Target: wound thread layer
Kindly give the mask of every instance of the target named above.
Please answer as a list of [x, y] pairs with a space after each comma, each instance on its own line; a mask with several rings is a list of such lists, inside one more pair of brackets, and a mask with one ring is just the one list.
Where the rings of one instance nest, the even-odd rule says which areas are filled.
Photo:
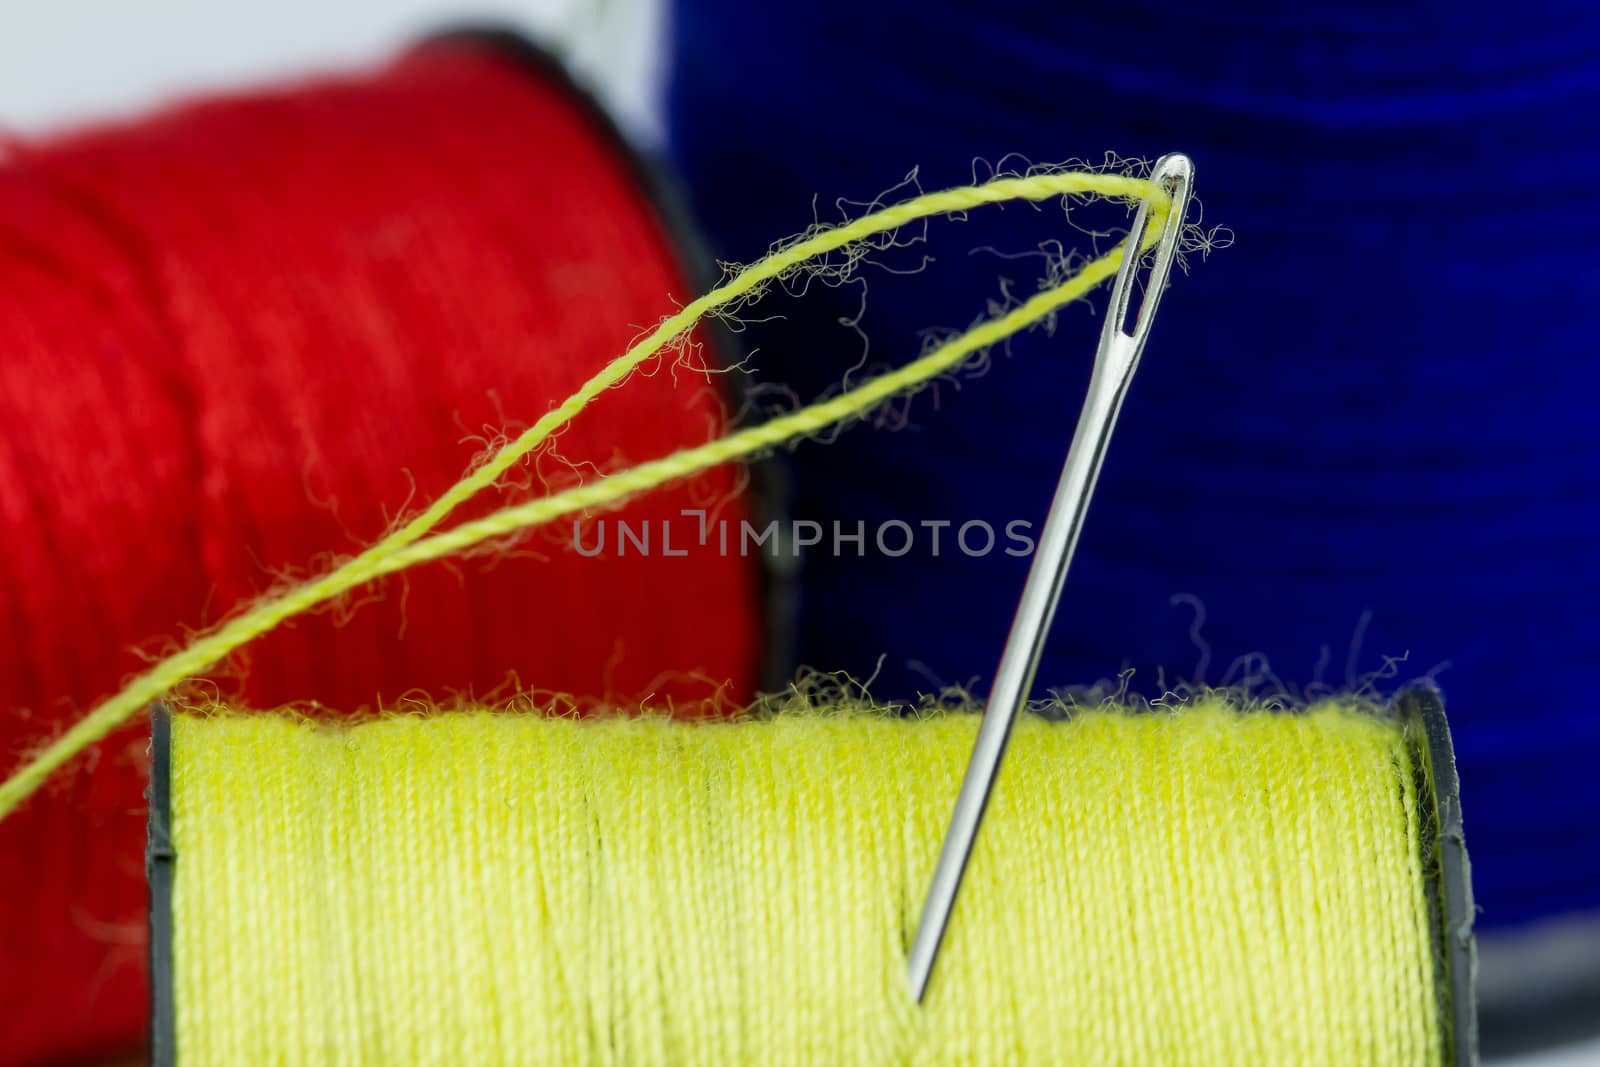
[[1019, 724], [926, 1005], [919, 1012], [906, 991], [904, 951], [978, 722], [970, 713], [907, 720], [852, 708], [722, 724], [685, 724], [656, 719], [585, 721], [475, 712], [403, 716], [332, 728], [273, 714], [176, 715], [173, 724], [174, 939], [178, 1062], [767, 1063], [1439, 1063], [1442, 1057], [1415, 767], [1398, 723], [1363, 710], [1329, 705], [1301, 714], [1242, 712], [1214, 700], [1176, 711], [1101, 710]]

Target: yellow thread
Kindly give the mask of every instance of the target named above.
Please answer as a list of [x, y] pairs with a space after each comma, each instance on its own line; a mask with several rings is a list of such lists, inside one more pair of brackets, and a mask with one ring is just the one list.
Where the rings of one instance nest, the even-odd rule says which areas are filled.
[[455, 553], [492, 537], [625, 497], [811, 433], [864, 412], [889, 397], [926, 383], [981, 349], [1001, 341], [1080, 296], [1117, 271], [1124, 245], [1087, 264], [1082, 270], [1004, 314], [985, 321], [906, 366], [838, 396], [727, 437], [613, 474], [566, 492], [505, 509], [424, 540], [459, 505], [477, 494], [611, 387], [710, 312], [746, 299], [809, 261], [922, 219], [1010, 200], [1040, 201], [1067, 195], [1089, 195], [1151, 201], [1153, 218], [1144, 248], [1157, 240], [1168, 201], [1165, 191], [1147, 181], [1125, 175], [1063, 172], [997, 179], [981, 184], [922, 195], [782, 246], [666, 320], [625, 354], [608, 363], [576, 392], [398, 529], [326, 575], [266, 599], [151, 667], [73, 725], [0, 784], [0, 818], [4, 817], [66, 762], [165, 693], [286, 620], [383, 575]]
[[1330, 704], [1305, 714], [1241, 713], [1212, 700], [1177, 712], [1080, 712], [1066, 722], [1020, 722], [924, 1011], [906, 993], [905, 947], [973, 737], [976, 716], [952, 713], [911, 721], [846, 709], [719, 725], [467, 713], [388, 718], [336, 729], [269, 714], [176, 717], [172, 734], [176, 1026], [179, 1063], [938, 1064], [948, 1063], [1293, 1064], [1437, 1064], [1442, 1056], [1413, 759], [1394, 721]]

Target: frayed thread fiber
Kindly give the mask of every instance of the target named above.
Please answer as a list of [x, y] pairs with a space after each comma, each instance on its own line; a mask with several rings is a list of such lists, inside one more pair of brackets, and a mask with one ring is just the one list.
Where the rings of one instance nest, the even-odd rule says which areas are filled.
[[177, 685], [200, 674], [237, 649], [289, 619], [385, 575], [459, 553], [491, 539], [588, 509], [606, 506], [718, 465], [740, 460], [864, 414], [895, 395], [907, 393], [952, 370], [977, 353], [1042, 320], [1116, 273], [1126, 242], [1007, 311], [987, 319], [904, 366], [826, 400], [701, 445], [434, 533], [456, 508], [479, 493], [650, 358], [712, 311], [738, 305], [821, 257], [863, 243], [920, 220], [1013, 200], [1038, 202], [1077, 194], [1150, 202], [1153, 211], [1142, 251], [1156, 240], [1170, 202], [1165, 190], [1147, 180], [1126, 175], [1063, 171], [999, 178], [980, 184], [921, 195], [837, 226], [825, 227], [785, 244], [667, 319], [624, 354], [608, 362], [579, 389], [395, 531], [327, 574], [269, 597], [149, 668], [83, 717], [0, 784], [0, 819], [12, 810], [66, 762]]
[[906, 991], [906, 947], [977, 724], [977, 715], [946, 711], [915, 719], [848, 707], [720, 724], [684, 724], [656, 718], [589, 720], [467, 711], [325, 726], [277, 714], [178, 714], [172, 730], [176, 1032], [179, 1063], [939, 1064], [976, 1063], [1267, 1064], [1436, 1064], [1443, 1058], [1421, 843], [1426, 824], [1414, 761], [1397, 721], [1357, 707], [1327, 705], [1302, 713], [1247, 712], [1211, 698], [1178, 710], [1100, 709], [1020, 722], [928, 999], [919, 1010]]

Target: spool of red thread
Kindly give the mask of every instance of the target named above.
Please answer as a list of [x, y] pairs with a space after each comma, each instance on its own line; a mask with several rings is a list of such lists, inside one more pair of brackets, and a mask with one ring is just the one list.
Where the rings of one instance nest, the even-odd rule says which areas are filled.
[[[371, 75], [198, 103], [137, 124], [10, 148], [0, 166], [0, 694], [0, 756], [7, 769], [141, 665], [140, 654], [217, 619], [282, 579], [358, 549], [455, 480], [493, 432], [524, 428], [693, 291], [681, 254], [620, 140], [560, 77], [484, 38], [436, 41]], [[492, 555], [423, 567], [365, 591], [357, 610], [328, 610], [267, 635], [217, 673], [221, 693], [260, 707], [296, 702], [348, 710], [537, 689], [594, 701], [745, 699], [754, 683], [758, 635], [754, 561], [715, 553], [579, 556], [568, 528], [534, 533]], [[0, 1064], [68, 1060], [137, 1047], [145, 1027], [143, 825], [146, 737], [138, 725], [97, 746], [0, 825], [6, 908], [0, 909]], [[659, 367], [606, 394], [512, 483], [462, 511], [476, 514], [611, 465], [655, 457], [719, 433], [726, 406], [717, 385]], [[617, 518], [681, 522], [680, 509], [721, 506], [733, 521], [745, 515], [740, 472], [725, 469], [633, 503]]]

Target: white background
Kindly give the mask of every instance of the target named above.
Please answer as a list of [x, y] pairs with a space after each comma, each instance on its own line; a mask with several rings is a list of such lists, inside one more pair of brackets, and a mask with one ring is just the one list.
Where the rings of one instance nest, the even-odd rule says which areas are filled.
[[0, 131], [29, 132], [137, 112], [178, 95], [376, 61], [430, 31], [467, 22], [509, 23], [564, 50], [571, 65], [596, 88], [631, 132], [653, 140], [661, 129], [654, 107], [662, 74], [663, 0], [493, 0], [455, 5], [445, 0], [276, 0], [270, 3], [243, 3], [236, 0], [0, 0]]

